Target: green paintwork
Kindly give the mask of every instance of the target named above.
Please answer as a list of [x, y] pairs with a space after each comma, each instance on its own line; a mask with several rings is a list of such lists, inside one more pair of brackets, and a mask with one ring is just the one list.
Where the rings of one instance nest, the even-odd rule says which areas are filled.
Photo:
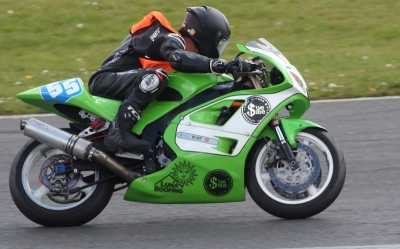
[[[303, 130], [307, 128], [317, 128], [325, 130], [324, 128], [319, 125], [307, 120], [296, 119], [280, 118], [281, 127], [284, 134], [291, 147], [291, 148], [295, 149], [297, 147], [295, 139], [296, 135]], [[264, 128], [264, 130], [260, 133], [259, 138], [259, 139], [268, 138], [274, 141], [279, 141], [278, 137], [274, 129], [269, 126], [268, 126]]]
[[314, 127], [324, 129], [324, 128], [312, 122], [305, 120], [299, 119], [305, 112], [309, 107], [310, 104], [308, 99], [304, 96], [300, 94], [296, 94], [287, 99], [275, 108], [270, 113], [259, 126], [253, 134], [254, 137], [258, 137], [260, 139], [263, 137], [267, 137], [275, 141], [279, 141], [275, 131], [267, 125], [270, 120], [281, 110], [290, 103], [292, 106], [292, 108], [289, 112], [289, 117], [284, 118], [280, 118], [280, 120], [282, 131], [289, 143], [294, 150], [297, 146], [295, 141], [295, 137], [298, 132], [305, 129], [310, 127]]
[[[67, 101], [68, 105], [80, 107], [102, 117], [107, 120], [112, 121], [120, 104], [121, 101], [113, 100], [92, 95], [84, 88], [83, 92], [79, 95], [72, 98]], [[57, 110], [54, 106], [56, 104], [63, 104], [61, 103], [48, 101], [43, 99], [41, 96], [40, 91], [41, 86], [26, 91], [21, 93], [17, 94], [17, 98], [27, 103], [42, 109], [61, 116], [73, 122], [76, 121], [67, 116], [65, 116]], [[82, 86], [84, 85], [80, 78], [79, 80]]]
[[[227, 154], [231, 154], [231, 148], [230, 148], [232, 144], [237, 143], [237, 140], [229, 138], [217, 136], [214, 136], [219, 139], [219, 144], [214, 148], [217, 150]], [[233, 147], [232, 150], [234, 149]]]
[[297, 147], [295, 139], [296, 134], [305, 129], [310, 127], [317, 128], [325, 130], [323, 127], [310, 121], [298, 119], [287, 119], [282, 118], [280, 121], [283, 130], [287, 140], [292, 148], [296, 148]]
[[227, 101], [222, 101], [211, 106], [205, 108], [190, 115], [189, 116], [190, 120], [196, 122], [202, 123], [205, 124], [214, 125], [219, 117], [221, 112], [221, 108], [225, 106], [229, 108], [234, 101], [232, 100], [225, 100]]
[[[195, 95], [204, 90], [212, 86], [222, 82], [230, 81], [233, 79], [226, 75], [217, 76], [213, 74], [187, 74], [176, 72], [169, 73], [169, 81], [168, 86], [177, 90], [183, 95], [183, 101], [160, 101], [154, 100], [143, 112], [140, 121], [133, 127], [132, 131], [137, 134], [141, 134], [146, 125], [158, 119]], [[80, 78], [79, 81], [83, 90], [81, 94], [68, 100], [66, 104], [79, 107], [103, 118], [109, 121], [113, 121], [120, 105], [121, 101], [109, 99], [91, 95], [85, 87], [84, 84]], [[54, 106], [54, 104], [60, 104], [60, 103], [43, 100], [40, 93], [41, 86], [18, 94], [17, 97], [21, 100], [27, 103], [65, 118], [73, 122], [78, 122], [70, 117], [66, 116], [58, 111]]]
[[[146, 176], [137, 179], [131, 183], [124, 197], [125, 200], [150, 203], [205, 203], [245, 201], [245, 187], [243, 175], [243, 166], [245, 158], [240, 157], [238, 158], [233, 157], [215, 156], [199, 153], [183, 153], [167, 167], [162, 170]], [[207, 174], [214, 169], [225, 170], [232, 178], [232, 188], [230, 192], [223, 196], [213, 196], [207, 193], [204, 185], [204, 181]], [[193, 166], [193, 170], [187, 173], [183, 173], [188, 165]]]
[[132, 131], [137, 134], [141, 134], [143, 130], [149, 123], [153, 122], [177, 107], [182, 103], [186, 101], [195, 95], [208, 88], [221, 82], [229, 81], [232, 79], [225, 76], [219, 77], [213, 74], [186, 74], [178, 72], [173, 72], [168, 74], [169, 78], [168, 87], [172, 88], [180, 92], [182, 96], [182, 101], [154, 101], [143, 111], [142, 116], [138, 123], [133, 127]]
[[[125, 200], [132, 201], [150, 203], [206, 203], [229, 202], [237, 202], [245, 200], [244, 170], [248, 154], [256, 139], [252, 137], [241, 153], [234, 157], [201, 153], [185, 152], [180, 150], [175, 143], [177, 124], [172, 123], [167, 129], [164, 134], [165, 141], [177, 155], [177, 158], [167, 167], [162, 170], [146, 176], [137, 179], [131, 183], [124, 197]], [[232, 190], [224, 196], [211, 196], [205, 189], [204, 181], [207, 174], [214, 170], [223, 170], [229, 173], [232, 178]], [[176, 173], [181, 166], [190, 164], [195, 171], [196, 176], [193, 176], [193, 180], [184, 185], [176, 184], [186, 178], [178, 178]], [[165, 190], [171, 192], [161, 192], [161, 185], [165, 186]]]
[[[72, 106], [76, 106], [89, 111], [96, 115], [103, 117], [107, 120], [112, 121], [119, 106], [120, 101], [94, 96], [89, 93], [84, 86], [84, 84], [80, 78], [79, 81], [83, 90], [81, 94], [72, 98], [68, 100], [67, 104]], [[38, 107], [42, 109], [61, 116], [73, 122], [77, 122], [76, 121], [67, 116], [65, 116], [57, 110], [54, 106], [54, 104], [61, 104], [56, 102], [47, 101], [43, 99], [40, 93], [41, 86], [26, 91], [21, 93], [17, 94], [17, 98], [27, 103]]]
[[264, 130], [267, 126], [270, 121], [274, 116], [278, 115], [278, 113], [288, 105], [291, 104], [292, 108], [289, 112], [289, 118], [292, 119], [299, 119], [305, 112], [309, 107], [310, 106], [310, 102], [309, 101], [304, 95], [300, 94], [296, 94], [288, 98], [281, 102], [278, 106], [273, 109], [261, 123], [252, 135], [257, 138]]
[[[202, 105], [193, 108], [180, 114], [171, 122], [164, 134], [165, 141], [178, 156], [169, 166], [162, 170], [152, 174], [138, 179], [131, 183], [125, 195], [125, 200], [150, 203], [205, 203], [239, 201], [244, 201], [245, 196], [244, 173], [247, 158], [253, 156], [248, 154], [254, 143], [261, 137], [267, 137], [276, 141], [278, 140], [276, 133], [271, 127], [267, 126], [268, 122], [282, 109], [289, 104], [293, 105], [288, 118], [281, 118], [282, 128], [292, 148], [297, 148], [294, 139], [297, 133], [306, 128], [313, 127], [323, 128], [309, 121], [297, 119], [309, 108], [309, 101], [304, 95], [296, 94], [284, 101], [270, 112], [253, 134], [240, 153], [236, 157], [187, 152], [181, 151], [175, 143], [176, 130], [181, 117], [205, 105], [216, 102], [222, 97], [212, 100]], [[234, 184], [233, 190], [226, 195], [221, 197], [216, 197], [209, 194], [205, 190], [204, 181], [206, 174], [215, 169], [226, 170], [232, 177]], [[215, 121], [217, 117], [216, 112], [223, 106], [229, 106], [233, 101], [222, 101], [196, 112], [201, 114], [190, 115], [191, 120], [202, 121], [207, 124]], [[192, 165], [195, 170], [196, 177], [191, 183], [183, 186], [176, 183], [176, 172], [180, 165], [188, 165]], [[220, 151], [228, 154], [230, 146], [235, 140], [222, 137], [216, 137], [220, 140], [216, 149]], [[248, 91], [241, 91], [239, 92], [246, 95], [254, 90]], [[209, 115], [204, 114], [203, 110], [210, 111]], [[222, 96], [224, 97], [229, 96], [230, 94]], [[169, 192], [159, 192], [164, 190]], [[265, 89], [259, 89], [259, 92]], [[212, 115], [213, 111], [216, 115]]]
[[[247, 158], [253, 156], [248, 153], [261, 135], [277, 141], [278, 139], [274, 130], [266, 125], [282, 108], [291, 103], [293, 107], [290, 112], [292, 119], [282, 119], [284, 124], [284, 130], [287, 129], [290, 137], [294, 138], [297, 133], [301, 130], [296, 125], [300, 127], [320, 127], [310, 122], [297, 119], [297, 117], [302, 115], [309, 106], [309, 100], [303, 95], [299, 94], [295, 94], [273, 109], [256, 130], [253, 134], [240, 153], [236, 157], [228, 156], [214, 155], [202, 153], [185, 152], [180, 150], [175, 143], [176, 130], [180, 120], [180, 117], [211, 103], [217, 102], [218, 98], [184, 112], [177, 116], [167, 128], [164, 134], [165, 141], [178, 156], [169, 166], [162, 170], [145, 177], [140, 178], [131, 183], [125, 195], [125, 200], [150, 203], [205, 203], [239, 201], [244, 201], [245, 196], [244, 187], [244, 173]], [[225, 196], [219, 197], [211, 196], [205, 191], [204, 182], [207, 173], [215, 169], [221, 169], [227, 171], [232, 177], [234, 184], [234, 189]], [[177, 167], [186, 163], [194, 166], [197, 176], [193, 183], [183, 186], [178, 186], [171, 175], [175, 173]], [[235, 141], [231, 139], [222, 137], [217, 137], [220, 141], [216, 149], [220, 151], [228, 154], [230, 145]], [[228, 106], [234, 101], [222, 101], [203, 109], [206, 109], [211, 112], [218, 110], [223, 106]], [[195, 117], [196, 120], [203, 120], [206, 124], [211, 121], [207, 118], [200, 118], [192, 113], [189, 118]], [[162, 183], [166, 187], [167, 193], [160, 192]], [[216, 115], [212, 115], [212, 122], [216, 120]], [[239, 91], [247, 95], [249, 91]], [[202, 113], [202, 110], [195, 113]], [[205, 115], [201, 114], [200, 117]]]

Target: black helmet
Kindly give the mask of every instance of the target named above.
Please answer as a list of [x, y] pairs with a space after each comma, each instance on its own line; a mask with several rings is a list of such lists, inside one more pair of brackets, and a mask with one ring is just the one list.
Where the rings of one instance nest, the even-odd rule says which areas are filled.
[[183, 35], [187, 35], [195, 44], [199, 50], [199, 53], [210, 58], [219, 58], [228, 43], [230, 36], [230, 29], [228, 21], [224, 15], [216, 9], [208, 6], [203, 6], [199, 7], [191, 7], [187, 8], [187, 12], [179, 32]]

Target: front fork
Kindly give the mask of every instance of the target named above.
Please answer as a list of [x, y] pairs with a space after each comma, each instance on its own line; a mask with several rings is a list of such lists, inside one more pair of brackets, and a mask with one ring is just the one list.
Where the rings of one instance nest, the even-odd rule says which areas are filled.
[[276, 116], [270, 121], [269, 125], [273, 128], [274, 128], [280, 141], [282, 148], [286, 157], [290, 167], [292, 171], [297, 169], [300, 167], [299, 166], [295, 158], [291, 148], [289, 144], [287, 142], [280, 128], [280, 124], [278, 116]]

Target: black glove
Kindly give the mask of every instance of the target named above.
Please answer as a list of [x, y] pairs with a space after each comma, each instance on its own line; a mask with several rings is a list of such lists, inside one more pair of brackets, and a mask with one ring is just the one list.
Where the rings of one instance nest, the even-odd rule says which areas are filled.
[[231, 61], [231, 62], [227, 63], [227, 61], [222, 59], [212, 59], [210, 63], [211, 72], [218, 75], [222, 73], [231, 73], [231, 74], [235, 72], [251, 72], [252, 70], [252, 64], [241, 59], [242, 58], [237, 58], [237, 59]]
[[211, 72], [217, 75], [219, 75], [226, 72], [227, 61], [222, 59], [212, 59], [210, 62], [210, 66]]
[[251, 72], [252, 70], [252, 65], [248, 62], [245, 61], [240, 58], [236, 58], [238, 59], [233, 60], [226, 65], [226, 73], [243, 72]]

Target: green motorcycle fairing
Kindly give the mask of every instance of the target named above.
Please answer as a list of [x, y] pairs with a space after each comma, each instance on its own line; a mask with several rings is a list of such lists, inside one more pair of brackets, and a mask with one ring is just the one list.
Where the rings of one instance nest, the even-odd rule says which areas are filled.
[[[21, 93], [17, 94], [17, 98], [31, 105], [38, 107], [51, 113], [54, 113], [75, 123], [83, 123], [78, 116], [69, 113], [66, 109], [70, 109], [74, 107], [85, 110], [109, 121], [112, 122], [118, 110], [121, 101], [90, 95], [81, 79], [77, 78], [69, 79], [52, 83], [31, 89]], [[200, 92], [216, 84], [233, 80], [229, 76], [225, 75], [217, 76], [213, 74], [185, 74], [177, 72], [170, 72], [168, 87], [174, 89], [178, 90], [181, 95], [181, 101], [160, 101], [154, 100], [143, 112], [141, 118], [132, 131], [136, 134], [140, 135], [146, 125], [158, 119], [170, 111]]]
[[[150, 203], [207, 203], [241, 201], [245, 201], [245, 190], [244, 173], [250, 150], [256, 141], [265, 137], [277, 140], [276, 134], [267, 124], [286, 106], [291, 105], [290, 116], [281, 119], [282, 129], [291, 146], [295, 148], [294, 136], [300, 131], [309, 127], [319, 127], [318, 125], [299, 119], [309, 107], [308, 92], [304, 86], [293, 87], [297, 70], [291, 65], [280, 62], [267, 52], [259, 51], [255, 49], [249, 50], [249, 46], [238, 45], [238, 49], [242, 52], [259, 57], [270, 62], [281, 71], [285, 79], [281, 84], [259, 89], [236, 90], [211, 99], [207, 99], [195, 105], [186, 107], [171, 118], [163, 134], [164, 140], [177, 157], [163, 169], [137, 179], [131, 183], [124, 197], [125, 200]], [[27, 103], [63, 117], [75, 123], [84, 123], [78, 114], [81, 109], [110, 121], [114, 119], [121, 101], [113, 100], [91, 95], [80, 79], [76, 78], [49, 84], [18, 94], [18, 98]], [[154, 100], [143, 112], [142, 117], [131, 131], [140, 135], [148, 125], [160, 121], [166, 114], [177, 110], [190, 100], [196, 98], [199, 93], [205, 93], [212, 87], [225, 84], [232, 84], [232, 78], [226, 75], [216, 76], [212, 74], [188, 74], [173, 72], [169, 74], [168, 87], [179, 93], [180, 98], [165, 100]], [[255, 125], [244, 119], [246, 115], [245, 108], [255, 97], [264, 101], [268, 111]], [[218, 122], [223, 107], [231, 107], [240, 105], [240, 107], [232, 109], [231, 117], [223, 122]]]
[[[273, 109], [251, 136], [247, 136], [244, 146], [238, 151], [229, 152], [231, 145], [236, 143], [235, 138], [243, 139], [247, 135], [241, 135], [226, 132], [221, 134], [217, 133], [212, 137], [219, 139], [220, 143], [214, 146], [214, 153], [201, 153], [192, 148], [182, 149], [176, 142], [179, 126], [182, 126], [182, 117], [194, 115], [193, 124], [203, 114], [203, 110], [219, 109], [222, 103], [226, 104], [228, 96], [221, 96], [222, 100], [213, 100], [203, 104], [204, 108], [197, 106], [178, 115], [167, 128], [164, 134], [164, 140], [178, 157], [164, 169], [141, 178], [133, 182], [125, 194], [125, 200], [149, 203], [205, 203], [245, 201], [245, 187], [244, 176], [246, 161], [252, 156], [248, 154], [256, 141], [265, 137], [279, 142], [274, 130], [266, 124], [286, 105], [280, 105]], [[296, 134], [302, 130], [311, 127], [321, 127], [311, 122], [288, 117], [280, 119], [282, 125], [289, 142], [293, 141]], [[287, 103], [293, 103], [306, 101], [302, 95], [295, 94], [287, 99]], [[204, 117], [203, 124], [210, 127], [210, 120], [215, 120], [215, 116], [210, 110], [208, 117]], [[303, 104], [299, 104], [298, 108], [302, 108]], [[240, 98], [236, 93], [235, 98]], [[241, 115], [240, 111], [235, 115]], [[178, 184], [184, 182], [186, 184]]]

